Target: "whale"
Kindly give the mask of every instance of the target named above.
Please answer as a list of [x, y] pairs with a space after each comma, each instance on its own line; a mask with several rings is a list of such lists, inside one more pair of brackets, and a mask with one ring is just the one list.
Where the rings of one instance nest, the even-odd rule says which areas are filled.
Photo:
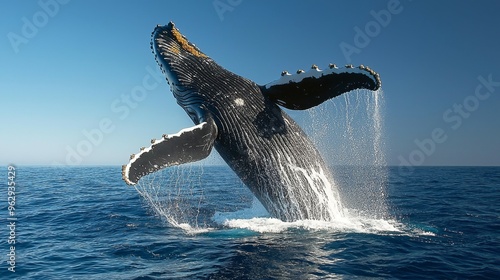
[[173, 134], [164, 134], [161, 138], [151, 140], [149, 147], [142, 147], [139, 152], [131, 155], [128, 163], [122, 166], [122, 178], [129, 185], [137, 185], [142, 177], [168, 167], [199, 161], [209, 156], [213, 148], [262, 204], [272, 217], [285, 221], [310, 220], [333, 221], [339, 215], [340, 199], [335, 189], [332, 175], [325, 161], [307, 135], [283, 108], [291, 110], [306, 110], [347, 92], [359, 89], [375, 91], [381, 87], [380, 75], [370, 68], [362, 65], [355, 67], [351, 65], [340, 67], [331, 63], [322, 69], [314, 64], [307, 71], [299, 70], [294, 73], [283, 71], [277, 80], [261, 85], [225, 69], [204, 53], [181, 33], [174, 23], [170, 22], [166, 25], [157, 25], [152, 33], [151, 46], [152, 52], [178, 104], [183, 108], [195, 125]]

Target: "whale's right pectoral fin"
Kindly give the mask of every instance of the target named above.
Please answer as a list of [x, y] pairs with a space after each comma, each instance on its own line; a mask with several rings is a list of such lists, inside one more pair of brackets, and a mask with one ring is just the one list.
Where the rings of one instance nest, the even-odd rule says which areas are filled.
[[379, 89], [381, 85], [380, 77], [377, 73], [368, 67], [362, 65], [356, 68], [349, 64], [344, 68], [338, 68], [332, 63], [327, 69], [321, 70], [315, 65], [307, 72], [300, 70], [295, 74], [290, 74], [284, 70], [280, 79], [261, 87], [263, 94], [277, 104], [289, 109], [296, 110], [303, 110], [311, 108], [320, 104], [325, 101], [350, 91], [358, 89], [365, 89], [374, 91]]
[[148, 148], [141, 148], [141, 152], [132, 156], [128, 164], [122, 167], [122, 176], [124, 181], [130, 185], [135, 185], [141, 177], [167, 167], [201, 160], [207, 157], [210, 153], [217, 135], [217, 127], [213, 120], [209, 119], [208, 121], [199, 124], [193, 127], [184, 129], [178, 133], [173, 135], [163, 135], [162, 139], [156, 140], [152, 140], [152, 145]]

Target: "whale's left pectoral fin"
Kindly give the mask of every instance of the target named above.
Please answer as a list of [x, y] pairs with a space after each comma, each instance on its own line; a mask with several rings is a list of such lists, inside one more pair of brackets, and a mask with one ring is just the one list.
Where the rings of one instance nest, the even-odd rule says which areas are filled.
[[210, 153], [217, 135], [217, 127], [213, 120], [209, 119], [208, 121], [199, 124], [193, 127], [184, 129], [178, 133], [173, 135], [163, 135], [162, 139], [156, 140], [152, 140], [152, 145], [148, 148], [141, 148], [141, 152], [131, 156], [130, 162], [122, 167], [122, 176], [124, 181], [130, 185], [135, 185], [141, 177], [167, 167], [201, 160], [207, 157]]
[[368, 67], [363, 66], [355, 67], [348, 65], [344, 68], [337, 68], [335, 65], [331, 64], [328, 69], [320, 70], [317, 66], [313, 65], [310, 71], [305, 72], [301, 70], [297, 71], [297, 74], [292, 75], [285, 71], [282, 73], [282, 77], [278, 80], [261, 87], [263, 94], [277, 104], [289, 109], [298, 110], [308, 109], [318, 105], [327, 100], [356, 89], [361, 89], [376, 90], [380, 88], [381, 84], [379, 75]]

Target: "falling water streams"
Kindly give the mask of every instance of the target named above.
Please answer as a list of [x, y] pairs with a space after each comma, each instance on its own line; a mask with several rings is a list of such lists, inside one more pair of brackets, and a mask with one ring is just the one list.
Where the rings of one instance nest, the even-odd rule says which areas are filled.
[[376, 218], [386, 217], [388, 213], [385, 201], [385, 187], [387, 179], [387, 171], [385, 157], [385, 145], [383, 127], [383, 96], [380, 91], [374, 92], [356, 91], [346, 95], [341, 99], [332, 101], [319, 108], [310, 111], [310, 118], [313, 124], [311, 136], [321, 153], [332, 169], [337, 187], [340, 191], [344, 207], [360, 212], [365, 216]]

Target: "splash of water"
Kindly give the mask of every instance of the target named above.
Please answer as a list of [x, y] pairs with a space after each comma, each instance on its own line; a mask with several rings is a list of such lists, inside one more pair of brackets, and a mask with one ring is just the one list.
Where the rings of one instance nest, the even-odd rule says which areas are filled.
[[202, 185], [201, 179], [203, 175], [203, 165], [189, 165], [181, 167], [174, 167], [150, 174], [134, 186], [138, 193], [142, 196], [146, 203], [155, 214], [166, 221], [173, 226], [184, 230], [190, 233], [200, 233], [212, 230], [212, 228], [204, 223], [200, 226], [200, 213], [201, 205], [204, 201], [203, 188], [199, 187]]
[[318, 163], [313, 163], [306, 167], [297, 166], [291, 158], [278, 154], [276, 160], [276, 164], [270, 165], [264, 169], [273, 172], [277, 172], [287, 176], [282, 176], [276, 180], [277, 187], [272, 199], [265, 197], [268, 201], [267, 205], [275, 208], [270, 209], [271, 213], [278, 213], [288, 221], [311, 218], [328, 221], [334, 220], [344, 216], [342, 204], [333, 179], [328, 170], [324, 170], [323, 166]]
[[356, 212], [362, 215], [374, 218], [381, 218], [388, 217], [388, 208], [386, 204], [385, 190], [388, 176], [388, 170], [386, 166], [385, 151], [383, 108], [384, 109], [383, 95], [381, 91], [371, 92], [360, 90], [343, 95], [343, 98], [334, 99], [321, 106], [308, 110], [310, 124], [308, 133], [333, 171], [336, 184], [341, 194], [343, 204], [351, 213]]
[[[398, 230], [395, 221], [389, 221], [385, 201], [385, 186], [387, 179], [387, 172], [385, 160], [383, 124], [383, 97], [381, 92], [356, 91], [348, 95], [331, 101], [321, 106], [308, 110], [310, 124], [301, 126], [311, 129], [306, 130], [327, 162], [332, 166], [335, 179], [325, 177], [324, 172], [313, 167], [309, 170], [295, 167], [284, 160], [280, 165], [283, 171], [293, 175], [288, 185], [314, 197], [317, 202], [310, 202], [311, 206], [327, 204], [324, 221], [303, 220], [292, 222], [283, 222], [270, 218], [262, 206], [255, 212], [255, 205], [260, 205], [256, 199], [252, 207], [231, 212], [225, 211], [202, 213], [202, 206], [207, 203], [202, 191], [203, 167], [176, 167], [148, 175], [140, 181], [136, 188], [156, 214], [172, 225], [183, 229], [190, 233], [204, 232], [218, 226], [233, 228], [243, 228], [259, 231], [281, 231], [288, 228], [321, 229], [361, 232], [374, 232], [378, 231], [393, 232]], [[212, 220], [213, 224], [207, 223], [207, 217]]]
[[373, 149], [375, 153], [375, 157], [374, 164], [377, 166], [386, 166], [385, 149], [385, 142], [383, 138], [383, 115], [382, 108], [384, 107], [383, 98], [383, 94], [382, 89], [373, 93], [374, 101], [368, 104], [373, 104], [374, 108], [367, 107], [368, 113], [372, 112], [373, 117], [374, 137], [374, 143]]

